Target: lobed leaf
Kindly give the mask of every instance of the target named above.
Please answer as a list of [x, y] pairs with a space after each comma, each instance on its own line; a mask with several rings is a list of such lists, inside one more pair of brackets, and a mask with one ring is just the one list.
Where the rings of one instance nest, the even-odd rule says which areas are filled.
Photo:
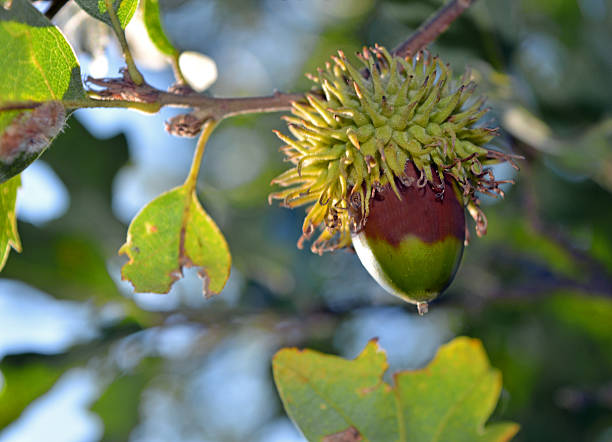
[[433, 361], [422, 370], [400, 372], [395, 375], [395, 387], [385, 383], [381, 378], [388, 367], [386, 356], [375, 340], [371, 341], [356, 359], [349, 360], [308, 350], [284, 349], [278, 352], [273, 359], [274, 378], [286, 411], [309, 441], [345, 440], [376, 441], [508, 441], [518, 432], [518, 425], [513, 423], [496, 423], [483, 426], [493, 410], [501, 392], [501, 374], [491, 367], [479, 340], [460, 337], [441, 347]]
[[222, 234], [214, 222], [202, 208], [194, 192], [189, 190], [186, 186], [180, 186], [159, 196], [142, 209], [129, 226], [127, 240], [118, 253], [128, 255], [129, 260], [122, 269], [122, 278], [130, 281], [137, 292], [167, 293], [175, 281], [181, 277], [183, 267], [197, 267], [201, 269], [199, 273], [204, 281], [204, 293], [208, 296], [219, 293], [229, 277], [231, 258], [227, 244]]
[[17, 229], [15, 206], [18, 187], [20, 186], [20, 176], [18, 175], [0, 185], [0, 270], [4, 267], [11, 247], [20, 252], [21, 250], [21, 245]]
[[175, 56], [179, 53], [174, 47], [167, 37], [163, 29], [160, 15], [159, 0], [144, 0], [143, 16], [148, 35], [157, 48], [163, 53], [170, 56]]
[[382, 381], [382, 375], [388, 367], [385, 354], [375, 341], [371, 341], [356, 359], [351, 361], [309, 350], [285, 349], [278, 352], [273, 359], [273, 368], [274, 378], [284, 405], [289, 415], [300, 428], [308, 440], [320, 440], [327, 436], [354, 428], [367, 440], [381, 440], [389, 441], [398, 440], [399, 436], [393, 396], [389, 385]]
[[[76, 0], [76, 3], [86, 12], [93, 17], [105, 23], [110, 26], [112, 25], [105, 0]], [[136, 10], [138, 4], [138, 0], [113, 0], [112, 4], [122, 29], [124, 29], [130, 21]]]
[[500, 372], [491, 367], [481, 342], [479, 340], [460, 337], [442, 347], [429, 365], [423, 369], [412, 372], [401, 372], [395, 375], [396, 392], [400, 416], [400, 424], [407, 439], [414, 442], [451, 440], [456, 441], [505, 441], [511, 439], [518, 430], [518, 425], [511, 423], [497, 423], [484, 426], [485, 422], [493, 411], [501, 393], [502, 381]]

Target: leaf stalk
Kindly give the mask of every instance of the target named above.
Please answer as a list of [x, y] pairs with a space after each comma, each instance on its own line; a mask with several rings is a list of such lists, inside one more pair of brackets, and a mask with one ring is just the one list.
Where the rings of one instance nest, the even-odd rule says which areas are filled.
[[216, 125], [216, 120], [209, 119], [204, 123], [200, 137], [198, 140], [194, 154], [191, 167], [188, 175], [185, 181], [184, 185], [189, 191], [190, 195], [195, 189], [200, 168], [202, 159], [205, 149], [206, 144]]
[[125, 59], [129, 75], [134, 83], [139, 86], [144, 84], [144, 78], [136, 66], [127, 42], [123, 28], [122, 28], [114, 8], [112, 0], [105, 0], [107, 10], [113, 29], [120, 44], [124, 58]]

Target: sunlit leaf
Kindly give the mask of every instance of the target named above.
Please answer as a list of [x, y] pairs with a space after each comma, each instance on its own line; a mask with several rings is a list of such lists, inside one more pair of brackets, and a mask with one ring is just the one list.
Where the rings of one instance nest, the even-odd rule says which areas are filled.
[[219, 293], [224, 286], [229, 276], [231, 258], [226, 241], [217, 226], [202, 208], [195, 194], [185, 186], [181, 186], [162, 194], [143, 208], [130, 224], [126, 243], [121, 248], [119, 253], [127, 255], [130, 260], [122, 268], [122, 277], [132, 283], [136, 291], [141, 292], [167, 293], [174, 282], [181, 277], [182, 267], [198, 267], [200, 276], [204, 279], [204, 291], [207, 296]]
[[16, 176], [6, 182], [0, 184], [0, 271], [4, 266], [11, 248], [21, 252], [21, 243], [18, 235], [15, 210], [17, 190], [20, 184], [20, 176]]
[[0, 112], [0, 183], [17, 174], [40, 155], [63, 126], [65, 118], [65, 110], [58, 100], [74, 100], [84, 96], [79, 65], [72, 49], [59, 30], [26, 0], [13, 0], [11, 9], [0, 8], [0, 57], [3, 73], [0, 77], [0, 106], [12, 103], [21, 103], [29, 101], [48, 102], [32, 111], [13, 110]]
[[393, 387], [381, 379], [388, 366], [385, 354], [375, 341], [371, 341], [355, 360], [349, 360], [308, 350], [284, 349], [278, 352], [273, 361], [274, 378], [287, 413], [300, 428], [309, 441], [332, 440], [341, 435], [345, 440], [384, 441], [432, 441], [436, 440], [471, 441], [508, 441], [518, 430], [518, 425], [511, 423], [494, 423], [483, 426], [496, 405], [501, 389], [501, 374], [491, 367], [480, 341], [467, 338], [458, 338], [441, 348], [432, 362], [422, 370], [400, 372], [395, 375]]
[[163, 29], [160, 15], [159, 0], [144, 0], [144, 5], [143, 16], [145, 25], [148, 34], [154, 44], [161, 52], [170, 56], [176, 55], [177, 51], [167, 37]]
[[[112, 25], [105, 0], [76, 0], [76, 3], [91, 16], [111, 26]], [[113, 6], [122, 29], [126, 29], [125, 28], [135, 13], [138, 4], [138, 0], [112, 0]]]
[[495, 423], [484, 425], [490, 415], [493, 411], [501, 393], [502, 383], [501, 373], [491, 367], [485, 352], [479, 340], [460, 337], [442, 347], [432, 362], [424, 369], [413, 372], [401, 372], [395, 376], [396, 390], [401, 418], [400, 425], [407, 440], [414, 441], [448, 440], [461, 441], [503, 441], [510, 440], [518, 430], [518, 425], [513, 423]]

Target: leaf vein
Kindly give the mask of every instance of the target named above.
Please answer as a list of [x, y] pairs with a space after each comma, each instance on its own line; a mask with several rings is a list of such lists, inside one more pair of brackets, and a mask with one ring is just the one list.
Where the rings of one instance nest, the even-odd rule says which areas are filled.
[[292, 368], [286, 365], [277, 362], [278, 365], [292, 372], [296, 375], [300, 377], [310, 387], [314, 393], [324, 401], [328, 403], [331, 407], [335, 411], [343, 418], [348, 425], [353, 427], [357, 429], [362, 437], [364, 442], [367, 442], [368, 440], [362, 433], [359, 429], [356, 423], [355, 423], [347, 416], [342, 412], [341, 407], [337, 405], [332, 401], [326, 397], [323, 393], [319, 392], [310, 381], [310, 380], [307, 376]]

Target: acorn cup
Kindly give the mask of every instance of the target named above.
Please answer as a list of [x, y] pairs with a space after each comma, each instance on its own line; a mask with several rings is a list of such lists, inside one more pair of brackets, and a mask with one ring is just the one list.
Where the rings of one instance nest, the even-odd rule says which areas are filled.
[[285, 188], [270, 195], [269, 200], [278, 199], [284, 207], [308, 206], [298, 247], [317, 234], [310, 248], [315, 253], [353, 247], [369, 273], [389, 292], [418, 305], [421, 313], [426, 311], [428, 303], [450, 284], [461, 258], [465, 236], [465, 206], [476, 221], [476, 232], [480, 236], [486, 233], [486, 218], [480, 208], [479, 193], [503, 197], [499, 184], [510, 181], [497, 181], [488, 165], [506, 161], [518, 169], [513, 159], [517, 157], [484, 147], [497, 133], [497, 129], [478, 126], [479, 122], [489, 109], [483, 108], [484, 99], [473, 97], [475, 83], [466, 76], [454, 81], [449, 67], [428, 53], [420, 52], [413, 58], [394, 57], [384, 47], [376, 46], [356, 54], [363, 67], [355, 68], [342, 52], [315, 75], [308, 76], [317, 86], [305, 96], [306, 102], [293, 102], [292, 116], [284, 117], [292, 137], [276, 132], [279, 138], [286, 143], [281, 150], [292, 167], [271, 182]]

